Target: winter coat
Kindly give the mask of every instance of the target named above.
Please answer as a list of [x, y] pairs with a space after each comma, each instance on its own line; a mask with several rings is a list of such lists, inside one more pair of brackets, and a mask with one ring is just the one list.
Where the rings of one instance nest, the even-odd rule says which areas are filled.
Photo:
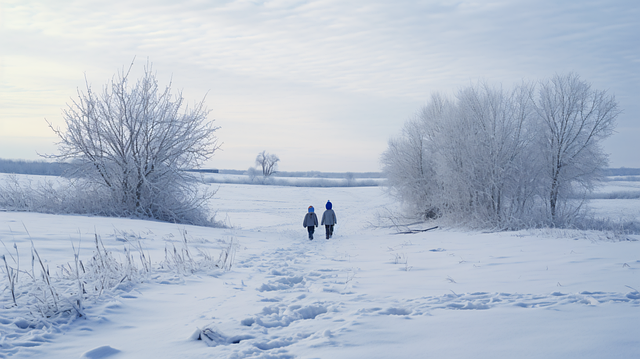
[[313, 227], [313, 226], [317, 227], [318, 225], [318, 220], [316, 214], [313, 212], [308, 212], [305, 216], [303, 222], [303, 227]]
[[337, 219], [335, 213], [332, 209], [327, 209], [323, 214], [321, 222], [321, 225], [333, 225], [337, 224]]

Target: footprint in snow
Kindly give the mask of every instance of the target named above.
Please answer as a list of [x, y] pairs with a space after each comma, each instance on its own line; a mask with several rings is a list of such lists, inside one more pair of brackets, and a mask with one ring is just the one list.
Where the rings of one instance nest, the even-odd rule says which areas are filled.
[[286, 277], [280, 278], [274, 281], [270, 281], [269, 283], [263, 284], [257, 290], [261, 292], [270, 291], [277, 291], [291, 289], [295, 287], [304, 287], [304, 278], [301, 276], [296, 276], [294, 277]]
[[283, 305], [276, 305], [263, 308], [263, 312], [250, 318], [245, 319], [241, 321], [241, 325], [249, 327], [256, 326], [267, 328], [286, 327], [292, 323], [297, 321], [304, 320], [316, 319], [317, 316], [328, 312], [328, 307], [321, 304], [317, 304], [306, 306], [293, 305], [289, 306]]
[[121, 352], [120, 350], [113, 348], [110, 346], [103, 346], [96, 348], [86, 352], [81, 356], [81, 359], [99, 359], [106, 358], [113, 355]]

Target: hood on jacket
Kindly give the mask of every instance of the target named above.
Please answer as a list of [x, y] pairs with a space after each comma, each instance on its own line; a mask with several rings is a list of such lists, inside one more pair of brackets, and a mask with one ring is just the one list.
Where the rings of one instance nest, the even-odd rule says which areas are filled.
[[314, 211], [314, 207], [313, 206], [309, 206], [308, 208], [308, 212], [311, 213], [315, 212]]
[[332, 209], [332, 203], [329, 201], [327, 201], [326, 208], [328, 210]]

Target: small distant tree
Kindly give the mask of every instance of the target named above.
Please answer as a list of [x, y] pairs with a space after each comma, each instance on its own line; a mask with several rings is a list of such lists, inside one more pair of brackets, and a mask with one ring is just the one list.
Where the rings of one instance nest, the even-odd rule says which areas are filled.
[[255, 167], [251, 167], [247, 170], [247, 174], [251, 181], [254, 181], [257, 176], [258, 176], [258, 172], [256, 168]]
[[347, 172], [345, 175], [346, 182], [349, 187], [354, 185], [355, 181], [355, 174], [352, 172]]
[[280, 160], [278, 156], [274, 154], [270, 154], [264, 151], [258, 154], [255, 161], [256, 165], [261, 167], [264, 178], [271, 176], [275, 172], [277, 168], [277, 164]]
[[211, 157], [219, 147], [214, 133], [218, 128], [211, 121], [207, 121], [208, 110], [204, 107], [204, 99], [192, 106], [185, 106], [181, 92], [174, 96], [171, 91], [171, 84], [161, 89], [150, 64], [145, 65], [143, 76], [134, 83], [130, 85], [130, 74], [133, 64], [127, 70], [117, 74], [99, 93], [95, 93], [87, 81], [85, 93], [78, 90], [78, 99], [74, 100], [63, 113], [67, 129], [61, 130], [49, 125], [59, 138], [59, 154], [48, 157], [69, 161], [73, 166], [72, 174], [90, 184], [105, 201], [104, 211], [116, 215], [148, 217], [161, 220], [187, 223], [204, 222], [207, 198], [198, 191], [195, 180], [185, 170], [196, 168]]

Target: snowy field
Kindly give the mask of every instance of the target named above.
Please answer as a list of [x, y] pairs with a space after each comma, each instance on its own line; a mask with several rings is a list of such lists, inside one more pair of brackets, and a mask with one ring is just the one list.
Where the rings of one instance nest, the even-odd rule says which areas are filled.
[[[63, 266], [74, 266], [74, 248], [85, 263], [94, 254], [96, 234], [115, 256], [124, 258], [126, 248], [136, 254], [141, 247], [153, 266], [142, 283], [118, 284], [106, 288], [100, 296], [84, 301], [85, 317], [66, 316], [43, 319], [24, 305], [14, 306], [4, 264], [0, 287], [0, 358], [409, 358], [640, 358], [640, 235], [625, 236], [628, 240], [610, 240], [604, 233], [551, 230], [492, 233], [468, 232], [447, 228], [412, 234], [395, 234], [396, 229], [383, 226], [377, 215], [397, 206], [380, 187], [314, 188], [220, 184], [214, 202], [218, 218], [233, 227], [225, 230], [127, 219], [0, 212], [1, 249], [9, 264], [31, 273], [31, 242], [54, 278], [63, 277]], [[235, 257], [229, 270], [202, 267], [192, 272], [172, 270], [164, 250], [185, 249], [184, 238], [196, 262], [232, 247]], [[309, 241], [301, 220], [311, 204], [321, 216], [326, 200], [331, 200], [339, 221], [333, 238], [327, 241], [318, 227], [315, 241]], [[593, 200], [599, 215], [640, 219], [640, 199]], [[598, 191], [607, 192], [607, 186], [631, 186], [640, 191], [640, 183], [610, 182]], [[27, 281], [28, 274], [22, 272], [20, 281]]]

